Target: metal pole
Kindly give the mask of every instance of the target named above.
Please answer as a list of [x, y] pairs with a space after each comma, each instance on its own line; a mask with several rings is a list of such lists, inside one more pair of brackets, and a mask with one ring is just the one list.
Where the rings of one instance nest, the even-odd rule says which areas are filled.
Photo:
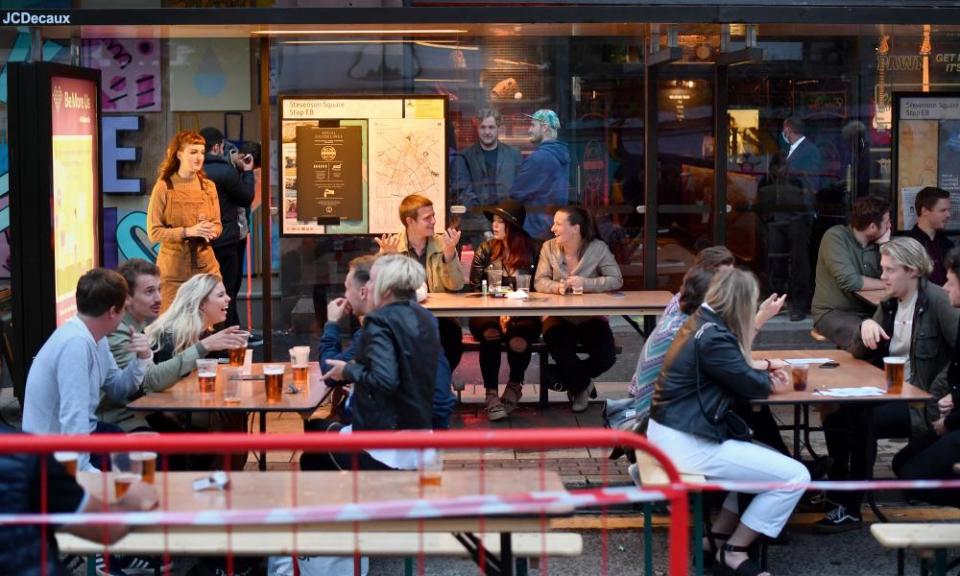
[[263, 239], [261, 254], [261, 278], [262, 326], [264, 342], [264, 361], [269, 362], [272, 358], [272, 252], [271, 219], [272, 193], [270, 177], [270, 164], [273, 152], [270, 148], [271, 137], [270, 106], [270, 39], [263, 36], [260, 40], [260, 72], [259, 83], [260, 89], [261, 159], [261, 226]]
[[717, 245], [726, 245], [726, 239], [727, 173], [728, 159], [729, 127], [727, 115], [728, 103], [728, 65], [717, 65], [714, 69], [714, 136], [715, 140], [714, 151], [714, 162], [713, 235], [713, 243]]
[[657, 210], [658, 200], [657, 196], [658, 166], [658, 112], [657, 89], [659, 72], [658, 67], [649, 65], [649, 59], [653, 52], [649, 51], [645, 57], [648, 62], [645, 67], [644, 136], [644, 187], [645, 205], [644, 220], [643, 284], [645, 289], [651, 290], [657, 287]]

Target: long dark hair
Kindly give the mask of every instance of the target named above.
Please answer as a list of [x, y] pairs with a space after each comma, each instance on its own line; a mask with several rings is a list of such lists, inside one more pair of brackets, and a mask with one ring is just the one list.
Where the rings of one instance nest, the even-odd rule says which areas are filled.
[[580, 252], [579, 256], [582, 256], [588, 245], [596, 238], [596, 234], [592, 216], [584, 209], [577, 206], [566, 206], [557, 210], [567, 215], [570, 226], [578, 225], [580, 230], [581, 240]]
[[533, 240], [522, 228], [518, 228], [504, 220], [504, 225], [505, 240], [494, 239], [491, 244], [491, 261], [502, 259], [505, 266], [509, 269], [518, 271], [528, 268], [532, 265], [532, 254]]

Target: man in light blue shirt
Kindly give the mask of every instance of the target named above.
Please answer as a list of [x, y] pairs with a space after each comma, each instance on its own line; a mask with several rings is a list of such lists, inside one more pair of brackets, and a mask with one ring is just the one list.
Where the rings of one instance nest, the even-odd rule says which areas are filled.
[[[140, 390], [146, 367], [153, 356], [143, 333], [131, 335], [130, 350], [136, 353], [138, 360], [129, 364], [125, 370], [119, 369], [109, 348], [107, 336], [116, 330], [123, 317], [128, 294], [127, 283], [121, 275], [111, 270], [98, 268], [87, 272], [78, 281], [76, 293], [77, 315], [57, 329], [43, 345], [34, 360], [27, 378], [22, 426], [24, 431], [35, 434], [91, 434], [100, 427], [96, 414], [101, 391], [117, 401], [127, 401]], [[80, 454], [78, 470], [96, 470], [87, 454]]]

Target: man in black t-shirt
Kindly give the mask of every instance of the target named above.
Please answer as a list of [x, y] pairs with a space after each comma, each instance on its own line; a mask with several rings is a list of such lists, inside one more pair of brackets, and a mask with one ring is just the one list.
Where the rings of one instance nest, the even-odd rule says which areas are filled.
[[[0, 454], [0, 514], [62, 513], [147, 511], [157, 506], [157, 493], [151, 485], [140, 483], [133, 484], [119, 501], [106, 505], [97, 497], [86, 492], [51, 455], [19, 454]], [[4, 573], [22, 576], [63, 576], [67, 571], [59, 564], [57, 543], [55, 537], [56, 527], [46, 530], [46, 566], [41, 565], [43, 543], [41, 539], [42, 530], [39, 525], [0, 525], [0, 563]], [[89, 540], [109, 544], [117, 541], [130, 531], [126, 525], [71, 525], [58, 529]], [[46, 461], [46, 511], [43, 510], [42, 476], [44, 467], [41, 458]], [[0, 426], [0, 434], [16, 433], [13, 429]]]

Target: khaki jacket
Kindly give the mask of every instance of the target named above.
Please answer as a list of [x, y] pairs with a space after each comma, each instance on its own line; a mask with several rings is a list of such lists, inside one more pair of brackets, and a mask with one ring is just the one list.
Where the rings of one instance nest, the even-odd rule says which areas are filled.
[[[458, 254], [449, 262], [445, 262], [443, 256], [443, 243], [441, 235], [436, 235], [428, 239], [426, 247], [426, 279], [429, 292], [457, 292], [463, 289], [465, 282], [465, 278]], [[398, 252], [405, 255], [409, 249], [407, 236], [404, 231], [394, 236], [398, 239]]]

